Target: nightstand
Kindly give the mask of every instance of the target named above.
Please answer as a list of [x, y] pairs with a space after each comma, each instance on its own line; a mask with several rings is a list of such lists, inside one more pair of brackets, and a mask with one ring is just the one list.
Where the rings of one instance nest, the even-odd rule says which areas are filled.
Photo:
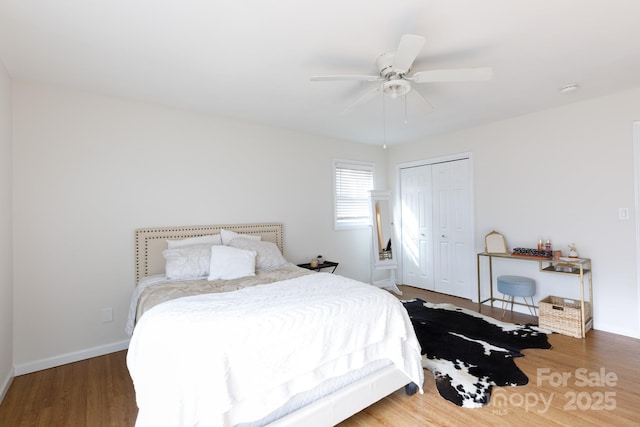
[[333, 268], [332, 272], [330, 273], [334, 273], [339, 263], [325, 260], [323, 264], [318, 264], [317, 267], [313, 268], [310, 263], [300, 264], [298, 264], [298, 267], [316, 271], [319, 271], [326, 268]]

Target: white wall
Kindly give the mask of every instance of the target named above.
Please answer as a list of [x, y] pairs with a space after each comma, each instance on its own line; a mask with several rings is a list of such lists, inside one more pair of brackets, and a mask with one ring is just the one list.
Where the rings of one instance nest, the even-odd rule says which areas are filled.
[[[198, 114], [22, 82], [13, 82], [14, 155], [15, 305], [15, 372], [22, 373], [126, 346], [124, 329], [125, 315], [134, 285], [134, 229], [139, 227], [280, 221], [285, 224], [285, 255], [291, 262], [304, 262], [318, 254], [341, 262], [338, 272], [357, 279], [369, 280], [369, 230], [333, 232], [332, 161], [333, 157], [376, 162], [378, 182], [386, 183], [385, 154], [381, 148], [317, 137]], [[102, 324], [101, 309], [112, 306], [115, 321]]]
[[0, 402], [7, 389], [13, 374], [13, 269], [12, 246], [12, 182], [11, 141], [11, 91], [10, 78], [1, 60], [0, 63]]
[[[387, 150], [198, 114], [23, 82], [12, 82], [13, 148], [9, 142], [9, 80], [6, 72], [0, 75], [0, 150], [7, 153], [0, 164], [0, 196], [3, 208], [11, 198], [10, 154], [13, 149], [14, 329], [3, 319], [11, 311], [10, 244], [11, 214], [0, 217], [0, 242], [2, 273], [0, 381], [13, 356], [4, 344], [14, 337], [13, 361], [19, 374], [90, 356], [127, 346], [123, 329], [128, 301], [134, 285], [133, 229], [147, 226], [278, 221], [285, 223], [285, 255], [293, 262], [305, 261], [319, 253], [341, 262], [338, 272], [365, 281], [369, 278], [369, 230], [334, 232], [332, 225], [332, 196], [331, 159], [340, 158], [376, 162], [378, 187], [396, 189], [395, 167], [401, 163], [462, 152], [473, 153], [475, 181], [476, 250], [482, 250], [484, 234], [496, 228], [507, 236], [509, 246], [534, 246], [540, 237], [549, 237], [558, 248], [575, 241], [581, 254], [594, 259], [595, 316], [596, 328], [638, 337], [638, 292], [635, 276], [634, 222], [617, 220], [618, 207], [629, 207], [634, 218], [631, 123], [640, 117], [640, 91], [636, 90], [489, 125]], [[547, 274], [542, 277], [541, 296], [553, 293], [575, 298], [576, 287]], [[102, 323], [100, 311], [108, 306], [114, 309], [114, 322]], [[541, 279], [535, 268], [524, 272]]]
[[[506, 236], [508, 246], [536, 248], [539, 238], [550, 239], [556, 248], [566, 252], [568, 244], [575, 242], [581, 256], [593, 258], [593, 268], [595, 328], [636, 337], [640, 336], [638, 321], [639, 302], [635, 260], [635, 222], [618, 220], [618, 207], [629, 207], [631, 219], [635, 217], [634, 200], [632, 142], [632, 122], [640, 118], [640, 89], [524, 116], [389, 149], [388, 164], [390, 186], [395, 189], [397, 179], [395, 169], [399, 163], [471, 151], [474, 163], [475, 217], [475, 250], [483, 251], [485, 234], [495, 229]], [[520, 261], [503, 261], [495, 274], [520, 272], [538, 279], [538, 298], [553, 295], [577, 298], [579, 287], [569, 278], [538, 272], [537, 264]]]

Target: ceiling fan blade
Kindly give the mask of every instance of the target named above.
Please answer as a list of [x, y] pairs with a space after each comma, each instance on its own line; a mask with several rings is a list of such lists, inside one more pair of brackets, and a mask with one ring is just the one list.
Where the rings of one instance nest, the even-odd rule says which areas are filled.
[[309, 79], [312, 81], [376, 81], [381, 80], [380, 76], [366, 75], [327, 75], [323, 76], [313, 76]]
[[393, 59], [393, 69], [399, 74], [404, 74], [408, 71], [425, 43], [425, 39], [420, 36], [407, 34], [402, 37]]
[[353, 109], [359, 106], [364, 104], [374, 98], [381, 90], [382, 86], [378, 86], [366, 92], [357, 99], [351, 104], [344, 109], [341, 113], [343, 115], [350, 113]]
[[482, 67], [478, 68], [454, 69], [438, 70], [434, 70], [418, 72], [407, 78], [412, 81], [419, 83], [436, 82], [451, 82], [480, 81], [489, 80], [493, 77], [493, 72], [492, 68], [486, 67]]

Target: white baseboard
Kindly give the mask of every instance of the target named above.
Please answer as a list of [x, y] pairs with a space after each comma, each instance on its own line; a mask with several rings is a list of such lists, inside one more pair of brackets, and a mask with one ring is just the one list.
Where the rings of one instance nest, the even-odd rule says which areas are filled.
[[22, 375], [42, 370], [99, 356], [127, 349], [129, 344], [129, 340], [126, 340], [92, 348], [91, 348], [75, 352], [27, 363], [14, 366], [14, 375]]
[[640, 337], [639, 333], [637, 329], [629, 328], [625, 328], [615, 327], [611, 325], [600, 322], [596, 322], [593, 328], [596, 330], [615, 334], [624, 336], [638, 339]]
[[5, 396], [8, 391], [11, 384], [15, 375], [14, 370], [11, 370], [8, 374], [6, 378], [4, 379], [0, 385], [0, 403], [2, 402]]

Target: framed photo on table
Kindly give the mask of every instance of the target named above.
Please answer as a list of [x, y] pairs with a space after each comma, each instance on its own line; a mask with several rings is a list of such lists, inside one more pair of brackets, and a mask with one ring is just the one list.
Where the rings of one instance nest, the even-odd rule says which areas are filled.
[[493, 231], [485, 236], [485, 252], [489, 253], [502, 254], [507, 254], [508, 252], [505, 239], [503, 235], [495, 231]]

